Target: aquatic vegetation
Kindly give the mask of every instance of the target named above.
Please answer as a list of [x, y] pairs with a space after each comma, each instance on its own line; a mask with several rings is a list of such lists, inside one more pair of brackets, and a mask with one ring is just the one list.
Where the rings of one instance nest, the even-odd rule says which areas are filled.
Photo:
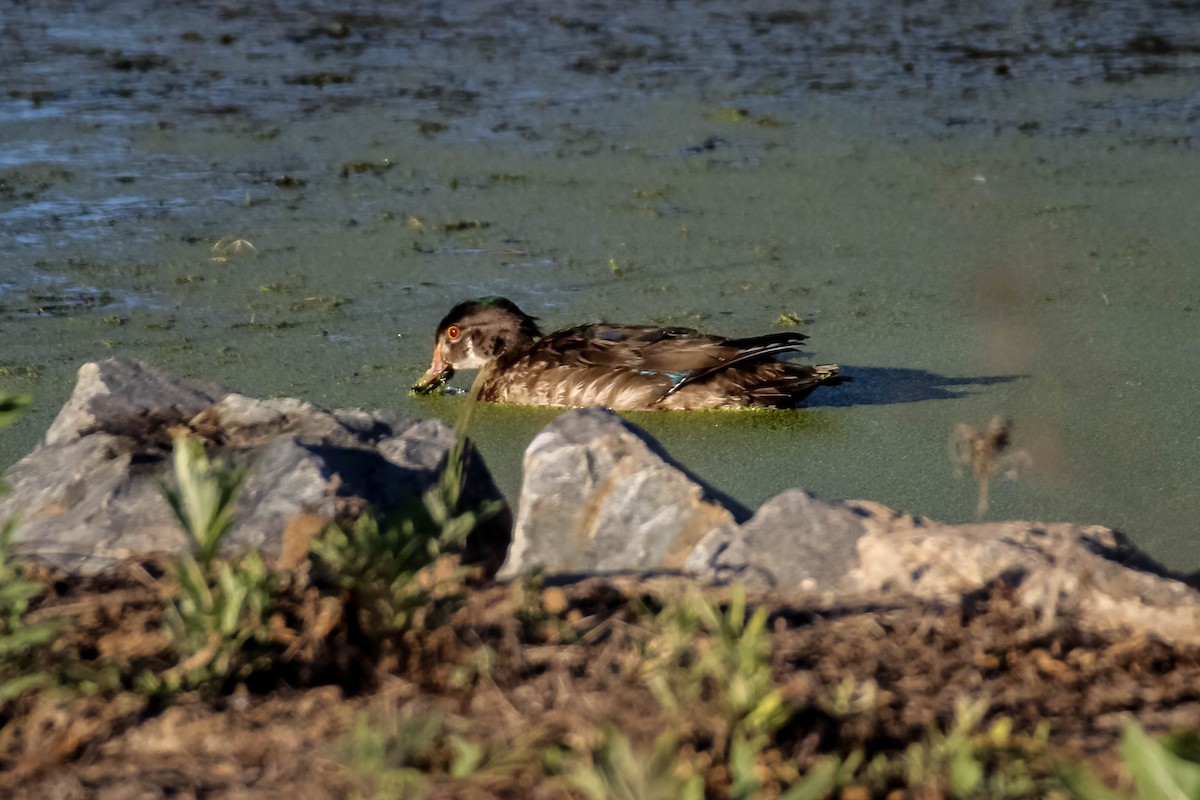
[[754, 115], [749, 110], [741, 108], [730, 108], [726, 107], [713, 110], [705, 114], [706, 118], [717, 122], [734, 123], [751, 123], [763, 127], [775, 128], [785, 126], [782, 122], [775, 118], [765, 115]]
[[390, 159], [384, 158], [377, 162], [363, 161], [346, 162], [342, 164], [339, 173], [339, 177], [345, 179], [354, 174], [370, 173], [378, 176], [383, 174], [390, 170], [394, 166], [394, 162]]

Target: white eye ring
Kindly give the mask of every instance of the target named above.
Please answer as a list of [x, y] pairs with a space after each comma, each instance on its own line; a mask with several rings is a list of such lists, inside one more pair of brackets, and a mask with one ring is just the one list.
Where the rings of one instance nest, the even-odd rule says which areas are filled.
[[450, 341], [457, 341], [461, 336], [462, 331], [460, 327], [455, 325], [447, 327], [446, 336]]

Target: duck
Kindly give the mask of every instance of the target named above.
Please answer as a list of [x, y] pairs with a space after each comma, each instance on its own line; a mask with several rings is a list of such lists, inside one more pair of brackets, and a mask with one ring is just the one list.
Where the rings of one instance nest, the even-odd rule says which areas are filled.
[[689, 328], [631, 324], [592, 323], [543, 334], [534, 318], [504, 297], [486, 297], [457, 303], [437, 325], [431, 364], [412, 390], [419, 395], [441, 391], [457, 370], [481, 370], [476, 383], [481, 401], [560, 408], [603, 406], [617, 411], [758, 408], [793, 408], [817, 388], [849, 380], [835, 364], [808, 366], [777, 358], [781, 354], [796, 351], [808, 337], [798, 332], [782, 332], [735, 339], [705, 333]]

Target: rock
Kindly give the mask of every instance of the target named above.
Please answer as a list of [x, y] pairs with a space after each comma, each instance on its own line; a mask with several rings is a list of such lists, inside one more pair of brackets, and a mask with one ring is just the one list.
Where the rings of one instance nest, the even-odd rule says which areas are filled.
[[723, 583], [741, 580], [749, 590], [801, 591], [807, 592], [837, 589], [846, 584], [847, 577], [858, 562], [856, 544], [866, 531], [859, 516], [847, 508], [826, 503], [799, 489], [792, 489], [782, 493], [761, 506], [751, 519], [739, 527], [724, 526], [707, 535], [691, 553], [686, 563], [687, 569], [703, 579]]
[[[285, 529], [311, 531], [315, 519], [371, 508], [387, 512], [435, 483], [455, 433], [439, 421], [410, 421], [390, 413], [355, 410], [326, 411], [296, 399], [258, 400], [189, 381], [180, 381], [140, 363], [111, 359], [82, 367], [75, 390], [38, 449], [5, 472], [13, 491], [0, 500], [0, 519], [19, 514], [13, 553], [38, 558], [73, 572], [90, 574], [138, 552], [182, 550], [187, 542], [161, 494], [160, 481], [169, 480], [172, 434], [187, 429], [209, 442], [210, 454], [250, 469], [241, 490], [228, 543], [230, 548], [258, 547], [271, 559], [281, 554]], [[509, 540], [511, 515], [506, 508], [478, 529], [466, 545], [465, 560], [481, 561], [492, 571], [498, 568]], [[502, 498], [478, 455], [470, 447], [464, 503], [467, 507]]]
[[525, 452], [525, 474], [512, 548], [500, 575], [508, 578], [537, 569], [564, 577], [624, 573], [648, 577], [670, 570], [702, 583], [727, 585], [735, 581], [786, 602], [824, 606], [870, 603], [934, 602], [955, 605], [1000, 589], [1051, 625], [1059, 614], [1070, 614], [1081, 627], [1099, 632], [1133, 631], [1175, 642], [1200, 644], [1200, 592], [1139, 552], [1118, 534], [1104, 527], [1017, 521], [972, 525], [944, 525], [865, 501], [827, 503], [799, 489], [787, 490], [764, 504], [748, 521], [737, 524], [745, 512], [670, 462], [652, 439], [610, 412], [591, 409], [564, 414], [544, 429]]
[[1176, 643], [1200, 644], [1200, 596], [1195, 587], [1149, 559], [1115, 531], [1100, 526], [1014, 521], [966, 525], [942, 525], [917, 519], [873, 503], [854, 503], [868, 532], [857, 541], [858, 565], [852, 577], [856, 590], [953, 602], [1003, 586], [1018, 603], [1037, 611], [1048, 626], [1058, 614], [1070, 613], [1083, 628], [1100, 632], [1131, 631]]
[[81, 436], [101, 430], [119, 434], [142, 435], [151, 430], [166, 431], [170, 426], [182, 424], [219, 399], [226, 392], [214, 384], [176, 378], [142, 363], [125, 359], [111, 358], [101, 362], [85, 364], [79, 371], [75, 390], [45, 434], [44, 444], [48, 446], [68, 444]]
[[[1200, 645], [1200, 593], [1105, 527], [1019, 521], [947, 526], [864, 501], [829, 503], [793, 488], [768, 501], [753, 515], [673, 463], [650, 437], [608, 410], [586, 409], [564, 413], [542, 431], [527, 448], [519, 512], [502, 578], [542, 570], [563, 580], [603, 574], [721, 584], [739, 581], [778, 600], [821, 607], [912, 602], [956, 605], [999, 592], [1037, 613], [1047, 626], [1063, 615], [1096, 632], [1129, 631], [1174, 643]], [[112, 359], [82, 367], [78, 386], [38, 448], [4, 474], [13, 492], [0, 500], [0, 519], [20, 513], [13, 550], [73, 571], [90, 574], [132, 554], [183, 549], [186, 541], [161, 495], [160, 481], [168, 477], [171, 439], [178, 430], [201, 436], [213, 454], [250, 469], [239, 497], [230, 547], [256, 547], [293, 565], [304, 558], [305, 544], [334, 515], [397, 507], [435, 482], [455, 434], [439, 421], [411, 421], [386, 412], [353, 410], [326, 411], [296, 399], [257, 400], [197, 382], [181, 381], [139, 363]], [[506, 510], [479, 529], [468, 542], [464, 557], [499, 569], [510, 540], [511, 515]], [[480, 459], [471, 458], [463, 500], [468, 508], [500, 497]]]
[[748, 515], [746, 510], [719, 494], [667, 459], [647, 435], [612, 412], [596, 408], [565, 412], [548, 425], [530, 444], [524, 456], [524, 477], [511, 549], [499, 577], [513, 577], [539, 569], [551, 574], [585, 574], [682, 569], [692, 548], [707, 535]]

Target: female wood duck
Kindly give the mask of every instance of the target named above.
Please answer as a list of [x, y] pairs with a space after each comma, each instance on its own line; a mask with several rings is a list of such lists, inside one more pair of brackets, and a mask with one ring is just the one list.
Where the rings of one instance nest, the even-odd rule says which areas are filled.
[[834, 365], [805, 366], [776, 359], [775, 355], [796, 350], [807, 337], [791, 332], [736, 339], [704, 334], [688, 328], [640, 325], [588, 324], [542, 335], [534, 319], [505, 298], [485, 298], [462, 302], [450, 310], [437, 327], [432, 364], [412, 390], [426, 394], [442, 388], [457, 369], [482, 369], [480, 398], [489, 401], [559, 407], [605, 406], [617, 410], [677, 410], [756, 407], [793, 407], [818, 386], [847, 380]]

